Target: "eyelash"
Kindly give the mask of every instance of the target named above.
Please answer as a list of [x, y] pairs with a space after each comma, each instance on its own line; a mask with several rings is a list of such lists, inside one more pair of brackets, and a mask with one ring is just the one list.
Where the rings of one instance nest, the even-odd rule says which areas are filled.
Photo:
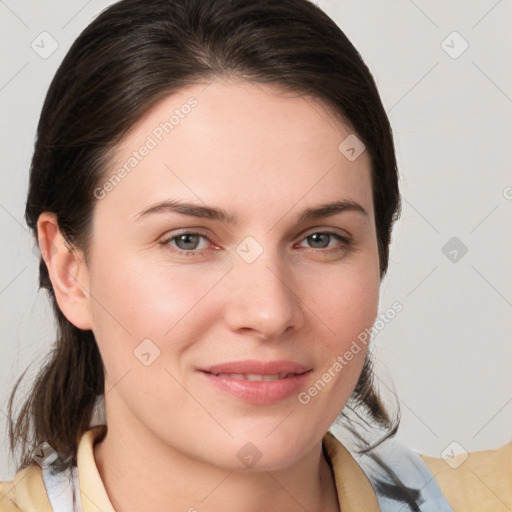
[[[318, 234], [329, 235], [342, 243], [340, 246], [334, 248], [324, 249], [309, 248], [310, 251], [326, 253], [330, 254], [336, 252], [343, 250], [346, 250], [352, 247], [353, 241], [350, 236], [343, 236], [336, 232], [327, 230], [328, 231], [320, 231], [312, 232], [303, 237], [302, 241], [314, 235]], [[197, 256], [201, 249], [196, 249], [185, 251], [173, 246], [169, 245], [170, 242], [184, 235], [197, 235], [211, 242], [207, 235], [199, 232], [190, 231], [186, 231], [165, 239], [158, 243], [171, 252], [180, 256], [193, 257]]]

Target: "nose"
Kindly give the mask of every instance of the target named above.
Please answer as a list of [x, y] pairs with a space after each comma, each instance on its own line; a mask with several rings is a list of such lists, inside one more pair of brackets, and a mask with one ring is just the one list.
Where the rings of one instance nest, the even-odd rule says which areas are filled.
[[277, 254], [270, 255], [270, 251], [265, 251], [255, 262], [247, 263], [242, 260], [236, 262], [235, 267], [230, 273], [230, 281], [228, 285], [231, 289], [226, 307], [225, 318], [232, 332], [243, 332], [267, 340], [276, 339], [288, 332], [299, 329], [304, 323], [303, 302], [295, 290], [297, 287], [292, 272], [284, 270]]

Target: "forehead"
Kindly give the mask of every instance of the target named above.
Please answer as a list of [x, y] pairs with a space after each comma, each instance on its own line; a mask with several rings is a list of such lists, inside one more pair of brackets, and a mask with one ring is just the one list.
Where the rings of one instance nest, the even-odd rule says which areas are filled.
[[318, 100], [298, 94], [285, 93], [277, 85], [259, 84], [237, 79], [217, 79], [212, 82], [190, 85], [159, 101], [131, 130], [119, 146], [103, 181], [120, 174], [98, 207], [113, 209], [127, 221], [143, 208], [155, 202], [175, 197], [200, 200], [212, 204], [220, 204], [227, 201], [241, 212], [250, 207], [258, 207], [261, 214], [272, 208], [287, 208], [299, 202], [306, 208], [311, 201], [349, 197], [361, 203], [368, 212], [372, 211], [371, 180], [371, 162], [366, 150], [355, 160], [348, 159], [340, 148], [343, 142], [355, 134]]

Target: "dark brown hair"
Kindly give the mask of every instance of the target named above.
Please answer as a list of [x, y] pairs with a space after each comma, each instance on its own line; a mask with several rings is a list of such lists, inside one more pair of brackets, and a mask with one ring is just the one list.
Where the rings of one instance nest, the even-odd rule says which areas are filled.
[[[372, 161], [372, 184], [381, 280], [387, 271], [392, 227], [401, 209], [392, 132], [373, 78], [358, 52], [340, 29], [323, 11], [307, 0], [123, 0], [104, 10], [79, 36], [69, 50], [50, 85], [41, 113], [31, 167], [25, 218], [37, 241], [37, 220], [42, 212], [55, 212], [61, 231], [70, 247], [82, 250], [87, 263], [95, 189], [105, 176], [112, 151], [134, 124], [158, 101], [188, 85], [226, 75], [238, 76], [259, 83], [277, 84], [282, 90], [319, 99], [356, 133], [365, 145]], [[24, 373], [17, 382], [9, 401], [9, 431], [12, 454], [20, 450], [18, 470], [30, 464], [32, 449], [43, 442], [49, 443], [60, 455], [54, 466], [59, 471], [75, 464], [78, 440], [89, 427], [95, 401], [104, 391], [104, 368], [92, 331], [78, 329], [66, 319], [57, 305], [46, 265], [41, 257], [39, 264], [40, 287], [47, 289], [57, 322], [57, 340], [27, 399], [18, 411], [14, 411], [14, 397]], [[370, 420], [388, 429], [387, 438], [396, 432], [398, 416], [391, 420], [373, 386], [371, 360], [369, 356], [347, 407], [356, 410], [362, 406]]]

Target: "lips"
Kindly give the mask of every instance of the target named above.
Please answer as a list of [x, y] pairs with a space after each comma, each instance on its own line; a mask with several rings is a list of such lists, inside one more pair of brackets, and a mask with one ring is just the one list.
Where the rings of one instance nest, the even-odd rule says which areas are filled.
[[261, 374], [248, 374], [226, 373], [221, 373], [219, 374], [212, 374], [221, 377], [227, 377], [236, 379], [241, 380], [246, 380], [255, 382], [258, 381], [272, 381], [290, 377], [297, 374], [293, 373], [283, 373], [267, 375]]
[[291, 397], [302, 389], [309, 378], [311, 367], [291, 361], [264, 361], [248, 360], [219, 364], [204, 368], [199, 370], [207, 382], [223, 392], [247, 403], [263, 405], [269, 405]]
[[299, 375], [311, 369], [311, 367], [291, 361], [286, 360], [274, 361], [244, 360], [219, 364], [199, 369], [202, 371], [216, 375], [224, 374], [233, 375], [258, 376], [276, 376], [283, 378], [291, 374], [295, 374]]

